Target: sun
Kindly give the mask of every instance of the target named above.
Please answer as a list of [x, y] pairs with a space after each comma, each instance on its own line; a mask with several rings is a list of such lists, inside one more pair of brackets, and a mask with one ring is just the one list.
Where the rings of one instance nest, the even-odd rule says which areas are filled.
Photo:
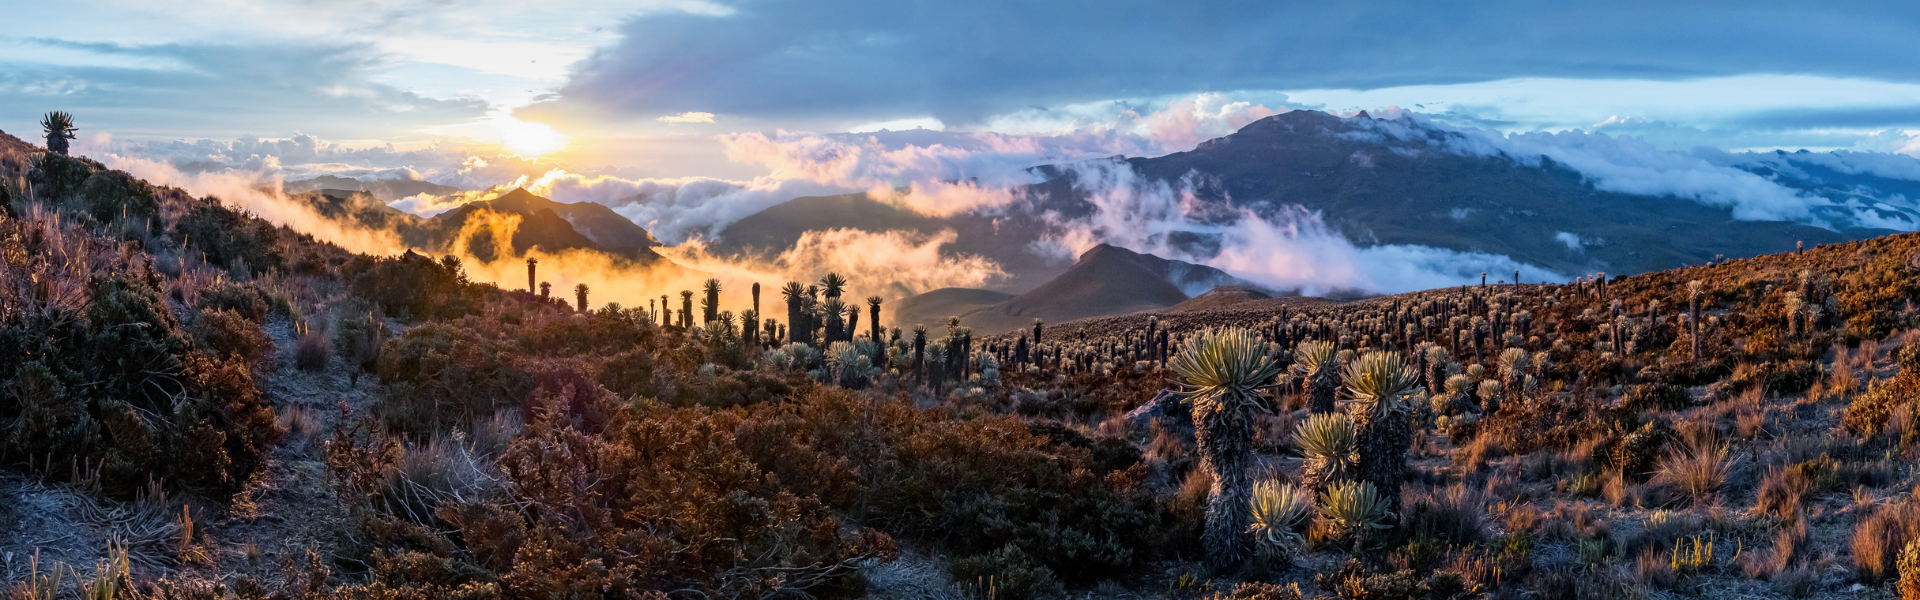
[[540, 156], [558, 151], [566, 147], [569, 137], [542, 123], [522, 121], [508, 115], [502, 114], [496, 116], [489, 124], [505, 149], [516, 154], [527, 156]]

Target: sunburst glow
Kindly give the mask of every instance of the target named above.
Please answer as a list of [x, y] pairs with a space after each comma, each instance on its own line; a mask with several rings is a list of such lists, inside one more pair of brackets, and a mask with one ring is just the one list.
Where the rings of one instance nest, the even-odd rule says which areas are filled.
[[546, 124], [519, 120], [507, 115], [500, 115], [490, 121], [489, 126], [498, 134], [500, 143], [509, 151], [520, 155], [537, 156], [556, 152], [566, 147], [570, 139]]

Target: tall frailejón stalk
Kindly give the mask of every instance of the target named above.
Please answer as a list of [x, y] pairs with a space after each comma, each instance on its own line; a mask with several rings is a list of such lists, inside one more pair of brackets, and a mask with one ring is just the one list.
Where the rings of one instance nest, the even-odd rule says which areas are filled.
[[1336, 346], [1328, 342], [1315, 340], [1301, 343], [1295, 348], [1294, 363], [1291, 368], [1295, 376], [1303, 379], [1309, 411], [1316, 414], [1336, 411], [1336, 398], [1339, 385], [1339, 369]]
[[1265, 396], [1282, 367], [1267, 356], [1264, 342], [1246, 329], [1230, 328], [1203, 332], [1187, 340], [1170, 366], [1183, 380], [1178, 392], [1191, 404], [1202, 467], [1213, 475], [1202, 542], [1210, 562], [1221, 569], [1237, 569], [1248, 556], [1252, 480], [1248, 472], [1251, 463], [1255, 411], [1266, 410]]
[[1420, 388], [1418, 374], [1399, 353], [1374, 351], [1360, 356], [1347, 364], [1344, 374], [1344, 398], [1349, 415], [1354, 423], [1360, 456], [1356, 471], [1357, 479], [1372, 483], [1387, 500], [1391, 511], [1398, 512], [1400, 505], [1400, 483], [1406, 468], [1406, 458], [1412, 442], [1410, 415], [1412, 398]]

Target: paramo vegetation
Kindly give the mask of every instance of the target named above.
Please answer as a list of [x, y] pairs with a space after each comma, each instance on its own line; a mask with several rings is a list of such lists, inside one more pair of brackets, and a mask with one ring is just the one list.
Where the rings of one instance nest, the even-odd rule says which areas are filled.
[[[1429, 599], [1670, 597], [1721, 589], [1749, 597], [1920, 596], [1920, 512], [1912, 463], [1920, 437], [1920, 337], [1911, 300], [1920, 290], [1920, 236], [1904, 235], [1629, 277], [1590, 276], [1565, 285], [1500, 282], [1343, 303], [1262, 301], [1205, 311], [1093, 319], [977, 338], [961, 321], [889, 328], [882, 298], [848, 298], [840, 275], [768, 289], [663, 290], [645, 306], [589, 305], [586, 285], [557, 296], [530, 260], [527, 290], [469, 282], [455, 257], [357, 255], [208, 199], [150, 185], [64, 152], [72, 117], [48, 115], [49, 151], [0, 136], [0, 494], [63, 494], [84, 526], [114, 533], [87, 560], [49, 561], [10, 547], [0, 575], [15, 597], [328, 598], [1104, 597]], [[304, 385], [330, 386], [326, 403], [296, 397]], [[720, 311], [725, 295], [748, 296], [752, 310]]]

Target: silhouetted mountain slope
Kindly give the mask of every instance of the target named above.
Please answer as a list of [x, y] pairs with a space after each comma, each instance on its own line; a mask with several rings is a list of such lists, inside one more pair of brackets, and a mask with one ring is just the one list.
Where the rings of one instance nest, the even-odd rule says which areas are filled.
[[945, 322], [947, 317], [967, 315], [989, 308], [1013, 298], [1013, 294], [980, 289], [962, 288], [943, 288], [900, 299], [893, 303], [886, 317], [897, 326], [907, 329], [918, 323], [932, 327]]
[[450, 194], [461, 190], [455, 187], [441, 185], [419, 180], [387, 179], [364, 181], [358, 179], [328, 175], [323, 175], [312, 179], [285, 181], [282, 189], [289, 194], [302, 193], [323, 190], [345, 190], [366, 192], [383, 201], [390, 202], [424, 193], [437, 196]]
[[661, 245], [648, 231], [605, 206], [592, 202], [560, 203], [533, 194], [517, 187], [510, 192], [488, 201], [476, 202], [468, 206], [479, 205], [498, 211], [526, 215], [549, 210], [572, 225], [572, 229], [590, 239], [601, 247], [614, 251], [629, 251], [654, 248]]
[[956, 239], [944, 249], [951, 254], [974, 254], [996, 261], [1007, 273], [1007, 277], [992, 283], [994, 289], [1013, 292], [1028, 290], [1060, 274], [1071, 264], [1066, 257], [1037, 255], [1030, 246], [1045, 234], [1046, 222], [1029, 217], [1026, 211], [1014, 210], [1002, 215], [959, 214], [947, 217], [929, 217], [892, 203], [874, 200], [864, 193], [803, 197], [774, 206], [732, 224], [721, 232], [711, 250], [722, 256], [742, 254], [766, 259], [794, 246], [808, 232], [847, 228], [870, 232], [903, 231], [925, 237], [953, 230]]
[[591, 203], [560, 204], [517, 188], [492, 200], [469, 203], [427, 219], [395, 209], [364, 191], [326, 190], [317, 193], [296, 195], [325, 216], [397, 232], [405, 245], [437, 252], [447, 250], [465, 233], [470, 250], [482, 260], [493, 260], [503, 254], [494, 226], [505, 224], [494, 217], [517, 216], [518, 224], [507, 241], [512, 250], [505, 255], [519, 255], [537, 247], [549, 252], [569, 250], [601, 251], [622, 259], [649, 263], [664, 259], [650, 248], [659, 244], [645, 230], [603, 206]]
[[994, 334], [1030, 325], [1034, 318], [1055, 322], [1168, 308], [1187, 301], [1189, 297], [1182, 287], [1230, 285], [1247, 285], [1242, 281], [1214, 268], [1161, 258], [1103, 244], [1084, 252], [1076, 263], [1059, 276], [1025, 293], [1009, 296], [988, 291], [949, 288], [903, 299], [899, 302], [894, 322], [908, 326], [919, 324], [935, 326], [950, 316], [960, 316], [964, 324], [983, 334]]

